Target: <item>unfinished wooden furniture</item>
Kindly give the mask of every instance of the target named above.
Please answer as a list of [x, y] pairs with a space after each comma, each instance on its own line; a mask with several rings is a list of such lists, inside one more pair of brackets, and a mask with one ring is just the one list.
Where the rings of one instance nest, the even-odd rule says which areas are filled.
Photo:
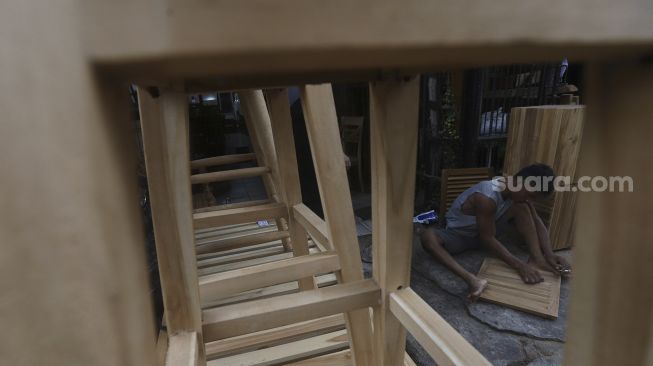
[[[203, 363], [204, 344], [193, 232], [195, 228], [190, 205], [190, 175], [184, 139], [183, 92], [281, 87], [334, 81], [365, 80], [387, 89], [378, 100], [388, 107], [402, 94], [403, 78], [424, 71], [505, 63], [569, 60], [587, 62], [586, 100], [591, 128], [584, 129], [579, 175], [630, 176], [636, 184], [632, 193], [595, 192], [579, 194], [572, 294], [565, 362], [570, 365], [643, 365], [651, 361], [653, 295], [641, 289], [653, 288], [651, 272], [653, 206], [650, 141], [653, 137], [653, 68], [649, 57], [653, 41], [652, 2], [641, 0], [625, 0], [616, 7], [608, 0], [533, 1], [447, 1], [413, 0], [399, 2], [315, 0], [213, 2], [169, 0], [162, 4], [150, 0], [78, 2], [71, 0], [56, 2], [8, 0], [0, 13], [2, 86], [0, 136], [3, 193], [0, 226], [2, 284], [0, 353], [3, 364], [94, 365], [153, 365], [156, 355], [143, 254], [142, 226], [135, 200], [134, 159], [127, 104], [127, 83], [158, 87], [163, 93], [149, 103], [162, 112], [158, 123], [151, 123], [150, 151], [161, 158], [157, 197], [168, 203], [158, 210], [160, 232], [168, 232], [161, 249], [168, 327], [167, 363]], [[374, 215], [390, 224], [374, 238], [379, 268], [374, 279], [359, 282], [357, 272], [341, 261], [354, 246], [346, 218], [339, 218], [340, 203], [327, 214], [325, 237], [338, 252], [345, 291], [328, 295], [347, 314], [354, 362], [365, 365], [366, 349], [382, 355], [384, 366], [401, 356], [403, 326], [442, 364], [478, 365], [478, 354], [405, 285], [409, 243], [384, 238], [404, 237], [411, 223], [404, 206], [413, 182], [391, 178], [413, 163], [394, 156], [411, 156], [409, 132], [396, 134], [383, 113], [370, 122], [380, 127], [371, 149], [387, 152], [377, 163]], [[338, 156], [326, 146], [313, 146], [314, 159], [320, 162], [322, 199], [331, 206], [345, 201], [335, 185], [345, 186], [343, 166], [332, 176], [333, 164], [322, 155]], [[211, 324], [225, 323], [229, 335], [243, 329], [234, 311], [227, 317], [212, 313]], [[370, 299], [376, 299], [374, 342], [369, 342], [364, 316]], [[304, 106], [315, 121], [331, 115], [310, 101]], [[337, 140], [334, 118], [328, 117], [329, 143]], [[350, 296], [357, 298], [358, 313], [347, 301], [335, 301]], [[215, 215], [233, 220], [236, 207]], [[347, 354], [337, 353], [324, 356], [346, 362]], [[252, 320], [266, 311], [254, 314], [250, 308], [242, 315]], [[338, 343], [336, 334], [317, 342]], [[301, 306], [323, 308], [317, 300]], [[292, 315], [277, 303], [273, 310]], [[314, 223], [314, 216], [296, 221]], [[324, 93], [307, 89], [307, 96]], [[286, 207], [289, 216], [300, 210]]]
[[472, 186], [482, 181], [492, 179], [493, 175], [493, 168], [483, 167], [478, 168], [443, 169], [441, 175], [440, 205], [438, 214], [440, 218], [440, 222], [444, 227], [445, 221], [445, 215], [455, 199], [466, 190]]
[[552, 167], [556, 175], [569, 177], [569, 191], [556, 192], [546, 199], [534, 203], [538, 213], [549, 230], [553, 250], [568, 248], [572, 246], [574, 235], [576, 202], [578, 197], [576, 168], [581, 146], [582, 135], [585, 121], [585, 106], [571, 105], [550, 105], [542, 106], [513, 108], [511, 114], [504, 163], [504, 175], [515, 175], [522, 167], [535, 163], [543, 163]]
[[357, 175], [359, 188], [363, 193], [365, 190], [363, 175], [362, 164], [363, 131], [364, 125], [364, 117], [344, 116], [340, 118], [340, 131], [343, 148], [343, 152], [347, 155], [351, 163], [351, 168], [355, 168]]
[[478, 271], [478, 277], [488, 281], [488, 285], [481, 295], [481, 299], [526, 312], [549, 318], [557, 318], [559, 306], [561, 277], [547, 271], [540, 271], [544, 281], [536, 284], [524, 284], [516, 270], [497, 258], [486, 258]]

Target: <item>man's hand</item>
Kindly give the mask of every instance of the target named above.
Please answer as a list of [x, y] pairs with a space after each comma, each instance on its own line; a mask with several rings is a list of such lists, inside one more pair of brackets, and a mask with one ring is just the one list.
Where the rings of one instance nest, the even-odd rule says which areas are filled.
[[563, 275], [571, 273], [571, 266], [567, 260], [563, 257], [558, 255], [552, 254], [546, 258], [547, 262], [548, 263], [554, 268], [558, 271], [558, 273]]
[[528, 264], [524, 263], [517, 268], [516, 269], [520, 276], [525, 283], [530, 284], [535, 284], [543, 281], [543, 278], [538, 270], [534, 267]]

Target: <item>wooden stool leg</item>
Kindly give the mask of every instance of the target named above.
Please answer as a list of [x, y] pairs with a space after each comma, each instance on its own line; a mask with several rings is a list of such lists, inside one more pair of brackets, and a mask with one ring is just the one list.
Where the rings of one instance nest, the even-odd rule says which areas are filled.
[[[339, 280], [345, 283], [363, 279], [362, 267], [356, 232], [351, 196], [347, 180], [347, 175], [343, 157], [332, 90], [330, 84], [303, 86], [301, 94], [302, 104], [322, 203], [330, 241], [339, 255], [341, 266]], [[368, 309], [360, 309], [346, 314], [348, 328], [355, 365], [374, 365], [373, 358], [372, 333], [370, 315]]]
[[402, 364], [404, 358], [406, 333], [404, 327], [391, 312], [389, 308], [389, 294], [399, 289], [409, 287], [413, 232], [412, 221], [414, 206], [419, 98], [419, 78], [415, 77], [408, 81], [391, 81], [375, 82], [370, 84], [372, 183], [373, 241], [373, 277], [382, 289], [382, 305], [374, 310], [374, 324], [376, 364], [380, 366], [392, 366]]

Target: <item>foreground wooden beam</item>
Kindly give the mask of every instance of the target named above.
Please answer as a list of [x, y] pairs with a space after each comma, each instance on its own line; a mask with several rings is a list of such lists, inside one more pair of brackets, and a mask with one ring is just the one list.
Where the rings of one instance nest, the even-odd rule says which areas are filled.
[[382, 289], [382, 302], [380, 307], [374, 309], [374, 330], [377, 365], [391, 366], [401, 364], [405, 351], [405, 330], [389, 309], [389, 295], [396, 290], [409, 287], [413, 234], [412, 220], [414, 207], [419, 99], [419, 77], [414, 77], [409, 80], [392, 80], [370, 83], [371, 154], [373, 251], [373, 276]]
[[159, 97], [154, 97], [146, 89], [138, 88], [138, 96], [145, 157], [156, 247], [166, 320], [169, 334], [180, 332], [195, 332], [200, 346], [199, 359], [200, 364], [204, 364], [204, 358], [196, 257], [195, 252], [190, 181], [187, 99], [185, 93], [169, 89], [161, 89]]
[[490, 366], [491, 364], [429, 305], [422, 300], [411, 288], [396, 291], [389, 295], [389, 307], [392, 313], [420, 344], [438, 365], [483, 366]]
[[245, 223], [254, 222], [262, 220], [287, 217], [287, 209], [285, 205], [281, 203], [271, 203], [262, 205], [252, 206], [221, 210], [217, 211], [201, 212], [193, 214], [195, 229], [200, 229]]
[[631, 177], [634, 191], [614, 192], [582, 192], [578, 197], [577, 225], [574, 252], [574, 271], [569, 312], [568, 334], [565, 346], [565, 364], [577, 366], [638, 365], [650, 364], [653, 359], [653, 292], [644, 289], [653, 289], [653, 278], [650, 261], [653, 256], [653, 231], [650, 226], [653, 221], [653, 195], [650, 188], [653, 184], [653, 172], [651, 168], [653, 132], [653, 67], [650, 62], [623, 61], [591, 66], [587, 75], [588, 124], [584, 130], [581, 158], [578, 165], [578, 176], [603, 177]]
[[211, 341], [245, 334], [335, 314], [351, 311], [355, 309], [363, 309], [368, 313], [368, 307], [378, 305], [380, 292], [378, 286], [370, 279], [353, 282], [266, 299], [252, 301], [245, 304], [236, 304], [203, 311], [205, 340]]
[[337, 253], [322, 253], [302, 256], [235, 270], [205, 276], [200, 279], [200, 297], [204, 299], [209, 298], [213, 299], [226, 297], [241, 292], [249, 290], [297, 280], [319, 274], [324, 274], [340, 269]]
[[[224, 83], [226, 75], [241, 78], [249, 75], [249, 86], [271, 76], [277, 76], [277, 82], [294, 77], [292, 85], [299, 85], [327, 72], [333, 80], [341, 76], [342, 72], [367, 71], [357, 80], [368, 80], [379, 75], [369, 71], [453, 67], [561, 60], [564, 56], [575, 60], [610, 56], [617, 57], [644, 51], [653, 43], [652, 9], [650, 3], [640, 0], [624, 0], [617, 9], [608, 0], [573, 0], [560, 7], [545, 1], [529, 2], [510, 0], [490, 4], [482, 0], [454, 1], [407, 0], [402, 2], [354, 1], [288, 0], [276, 3], [272, 15], [266, 1], [241, 1], [227, 6], [222, 2], [175, 1], [153, 8], [148, 0], [137, 0], [128, 2], [95, 2], [83, 5], [87, 49], [92, 60], [108, 69], [128, 75], [167, 77], [216, 75]], [[297, 37], [296, 29], [302, 29], [302, 37]], [[587, 9], [592, 9], [592, 16], [587, 16]], [[512, 21], [505, 21], [507, 13]]]
[[[327, 227], [328, 237], [333, 247], [340, 256], [341, 268], [338, 279], [343, 283], [363, 280], [363, 275], [354, 217], [346, 170], [341, 152], [342, 150], [331, 84], [304, 86], [300, 94], [319, 190]], [[346, 316], [351, 343], [356, 366], [374, 366], [373, 353], [373, 338], [369, 312], [364, 309], [350, 312]]]

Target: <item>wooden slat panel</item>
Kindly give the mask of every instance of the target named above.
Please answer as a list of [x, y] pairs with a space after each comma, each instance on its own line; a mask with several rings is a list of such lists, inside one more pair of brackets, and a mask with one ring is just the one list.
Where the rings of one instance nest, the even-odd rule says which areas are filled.
[[353, 360], [351, 356], [351, 350], [344, 350], [342, 351], [336, 352], [325, 355], [291, 363], [287, 366], [353, 366]]
[[491, 366], [489, 362], [450, 325], [412, 290], [408, 288], [390, 294], [390, 308], [393, 313], [433, 359], [438, 365], [470, 365], [479, 366], [484, 365]]
[[561, 280], [559, 276], [546, 271], [540, 271], [544, 281], [536, 284], [525, 284], [517, 272], [502, 261], [494, 258], [485, 258], [477, 276], [488, 281], [488, 285], [481, 295], [481, 299], [538, 315], [550, 318], [557, 318], [558, 314]]
[[191, 169], [195, 169], [216, 166], [252, 161], [256, 160], [256, 157], [254, 153], [246, 153], [244, 154], [237, 154], [220, 156], [201, 159], [191, 161], [190, 165]]
[[256, 234], [240, 236], [226, 239], [220, 239], [208, 242], [204, 242], [196, 247], [196, 254], [205, 254], [213, 252], [222, 251], [238, 248], [251, 245], [264, 243], [284, 239], [289, 237], [288, 231], [271, 231]]
[[193, 213], [206, 212], [231, 208], [237, 208], [253, 206], [266, 204], [272, 201], [265, 199], [263, 200], [256, 200], [241, 202], [225, 204], [215, 206], [211, 206], [194, 209]]
[[279, 261], [207, 276], [202, 277], [199, 281], [200, 291], [201, 300], [221, 298], [244, 291], [300, 279], [309, 276], [331, 272], [339, 269], [338, 255], [331, 253], [319, 253], [317, 254], [301, 256]]
[[266, 167], [251, 167], [249, 168], [245, 168], [205, 173], [196, 174], [191, 176], [191, 184], [203, 184], [212, 183], [245, 178], [259, 176], [270, 172], [270, 169]]
[[284, 365], [294, 361], [312, 357], [323, 354], [342, 350], [348, 347], [348, 338], [345, 330], [337, 331], [301, 340], [264, 349], [224, 358], [214, 360], [208, 362], [208, 366], [240, 366], [244, 365], [261, 366], [265, 366]]
[[343, 329], [345, 326], [344, 317], [340, 314], [325, 317], [271, 329], [248, 334], [207, 343], [206, 346], [207, 358], [212, 359], [223, 357], [248, 351], [267, 347], [299, 339]]
[[276, 327], [344, 312], [378, 305], [380, 293], [378, 286], [371, 280], [361, 280], [320, 289], [305, 291], [295, 294], [286, 295], [274, 298], [249, 302], [246, 307], [240, 304], [226, 306], [214, 309], [204, 310], [203, 315], [205, 339], [210, 340], [216, 340]]
[[264, 205], [222, 210], [216, 211], [197, 213], [193, 214], [195, 228], [198, 229], [252, 222], [266, 219], [287, 217], [287, 210], [285, 205], [281, 203], [273, 203]]

